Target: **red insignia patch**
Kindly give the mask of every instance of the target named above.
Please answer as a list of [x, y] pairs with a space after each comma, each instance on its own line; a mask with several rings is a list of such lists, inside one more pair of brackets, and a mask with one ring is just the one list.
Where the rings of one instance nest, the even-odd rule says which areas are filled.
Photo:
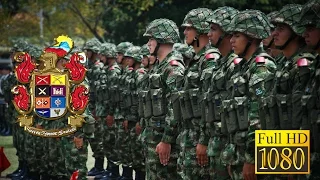
[[261, 56], [257, 56], [255, 60], [256, 63], [265, 63], [265, 58]]
[[205, 57], [207, 60], [212, 59], [216, 59], [216, 55], [215, 57], [214, 53], [208, 53], [210, 54], [206, 54]]
[[308, 66], [309, 64], [307, 59], [306, 58], [302, 58], [297, 61], [297, 66], [300, 67]]
[[234, 60], [234, 64], [236, 64], [236, 65], [240, 63], [242, 60], [242, 58], [235, 58]]
[[110, 70], [114, 70], [115, 69], [112, 65], [109, 69]]
[[133, 70], [133, 67], [129, 67], [128, 70]]
[[176, 66], [180, 63], [177, 62], [179, 61], [174, 60], [170, 61], [170, 65], [175, 66]]
[[139, 73], [144, 74], [145, 74], [145, 72], [142, 68], [141, 70], [140, 68]]

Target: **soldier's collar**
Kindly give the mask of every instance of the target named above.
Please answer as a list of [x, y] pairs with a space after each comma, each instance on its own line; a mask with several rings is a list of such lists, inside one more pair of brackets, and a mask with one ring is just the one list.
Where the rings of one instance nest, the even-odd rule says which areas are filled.
[[204, 46], [194, 57], [193, 59], [195, 60], [199, 60], [201, 56], [205, 54], [206, 48], [206, 46]]

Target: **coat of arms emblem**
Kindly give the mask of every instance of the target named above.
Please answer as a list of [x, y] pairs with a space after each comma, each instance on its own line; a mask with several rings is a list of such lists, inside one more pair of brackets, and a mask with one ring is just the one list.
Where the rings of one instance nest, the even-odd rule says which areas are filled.
[[[51, 47], [45, 49], [39, 59], [40, 63], [38, 64], [34, 63], [29, 54], [25, 52], [22, 52], [15, 55], [14, 59], [18, 64], [15, 68], [15, 74], [17, 79], [20, 84], [13, 87], [12, 92], [14, 95], [13, 103], [19, 114], [18, 119], [20, 126], [24, 127], [26, 131], [34, 135], [45, 137], [59, 137], [68, 135], [73, 133], [85, 122], [83, 114], [86, 109], [89, 99], [89, 87], [84, 83], [86, 72], [87, 71], [83, 63], [87, 60], [84, 53], [77, 52], [72, 54], [68, 62], [64, 65], [64, 69], [60, 69], [56, 67], [57, 62], [66, 55], [73, 48], [73, 42], [68, 36], [59, 36], [56, 40], [56, 44]], [[47, 130], [38, 128], [32, 126], [34, 122], [34, 118], [39, 118], [45, 120], [51, 121], [63, 118], [63, 117], [67, 115], [68, 123], [69, 126], [63, 129], [53, 129]]]

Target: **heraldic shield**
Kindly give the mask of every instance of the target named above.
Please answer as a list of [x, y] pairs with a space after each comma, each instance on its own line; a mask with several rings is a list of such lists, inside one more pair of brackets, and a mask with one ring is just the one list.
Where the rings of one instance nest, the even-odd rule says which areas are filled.
[[[19, 85], [14, 86], [11, 90], [14, 96], [13, 103], [16, 109], [19, 114], [18, 119], [19, 124], [28, 132], [34, 135], [44, 137], [59, 137], [69, 135], [77, 131], [77, 128], [81, 127], [85, 120], [84, 114], [89, 100], [89, 88], [85, 82], [86, 69], [84, 65], [87, 60], [85, 54], [80, 52], [76, 52], [72, 54], [68, 61], [65, 57], [73, 46], [73, 42], [68, 36], [59, 36], [56, 40], [56, 44], [51, 47], [45, 49], [39, 59], [39, 64], [34, 63], [29, 54], [25, 52], [16, 53], [14, 58], [17, 63], [15, 70], [15, 74]], [[67, 119], [67, 126], [61, 129], [46, 129], [32, 126], [35, 119], [39, 119], [51, 121]], [[64, 58], [67, 62], [63, 65], [57, 66], [58, 61]]]

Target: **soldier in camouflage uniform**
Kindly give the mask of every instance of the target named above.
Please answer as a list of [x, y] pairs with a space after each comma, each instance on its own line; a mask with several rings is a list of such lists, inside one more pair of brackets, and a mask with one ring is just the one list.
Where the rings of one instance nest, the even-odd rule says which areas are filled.
[[[86, 180], [87, 170], [86, 164], [88, 156], [88, 142], [94, 137], [95, 125], [95, 121], [91, 113], [88, 107], [82, 115], [85, 117], [85, 121], [82, 127], [77, 130], [74, 134], [60, 138], [61, 144], [61, 148], [58, 148], [59, 155], [64, 158], [64, 167], [55, 167], [60, 169], [60, 172], [65, 172], [65, 174], [56, 174], [62, 178], [60, 179], [65, 179], [70, 177], [74, 171], [79, 170], [78, 179], [82, 180]], [[68, 122], [67, 119], [69, 114], [65, 114], [64, 118], [58, 120], [58, 123], [60, 123], [60, 127], [58, 125], [54, 128], [61, 128], [62, 126], [66, 127]], [[82, 84], [86, 86], [89, 90], [89, 84], [87, 79], [85, 79]], [[83, 65], [87, 66], [88, 61], [83, 61]], [[61, 63], [63, 64], [67, 61], [65, 59], [61, 59], [58, 61], [65, 61]], [[62, 68], [64, 67], [59, 67]]]
[[[12, 173], [7, 175], [8, 178], [15, 178], [26, 177], [27, 175], [27, 166], [25, 150], [24, 143], [25, 137], [25, 133], [23, 129], [19, 125], [19, 123], [16, 123], [16, 117], [17, 113], [12, 102], [13, 98], [13, 96], [11, 92], [11, 88], [16, 85], [18, 84], [14, 73], [11, 73], [5, 82], [2, 83], [2, 89], [5, 95], [5, 100], [8, 104], [8, 113], [6, 113], [6, 118], [9, 123], [12, 124], [13, 138], [13, 145], [16, 149], [17, 153], [16, 154], [18, 158], [19, 164], [18, 169], [16, 170]], [[22, 40], [18, 40], [13, 46], [11, 56], [12, 60], [16, 52], [27, 52], [28, 43]], [[15, 63], [13, 60], [13, 67], [15, 67]]]
[[267, 15], [268, 19], [271, 24], [270, 23], [271, 27], [271, 35], [267, 38], [262, 41], [263, 42], [263, 46], [267, 53], [274, 58], [277, 59], [278, 56], [281, 56], [281, 51], [275, 47], [274, 40], [273, 35], [272, 37], [272, 33], [275, 29], [275, 26], [271, 23], [274, 18], [277, 14], [278, 12], [276, 11], [274, 11], [268, 14]]
[[[208, 34], [210, 43], [210, 44], [218, 49], [221, 54], [221, 58], [217, 61], [211, 75], [206, 81], [209, 87], [208, 91], [203, 95], [208, 96], [205, 98], [206, 126], [206, 132], [210, 137], [208, 145], [208, 155], [210, 159], [210, 178], [220, 180], [226, 180], [231, 178], [228, 173], [227, 166], [220, 160], [221, 152], [227, 142], [228, 138], [227, 134], [222, 132], [221, 125], [221, 112], [222, 108], [221, 103], [226, 98], [227, 94], [226, 84], [226, 80], [230, 78], [231, 71], [233, 70], [231, 65], [233, 61], [237, 56], [232, 52], [232, 48], [230, 42], [232, 35], [225, 31], [232, 19], [239, 11], [231, 7], [226, 7], [221, 7], [213, 11], [212, 15], [206, 20], [212, 25]], [[210, 76], [209, 72], [207, 76]]]
[[236, 14], [225, 31], [233, 34], [230, 41], [233, 50], [239, 57], [234, 59], [234, 61], [231, 65], [232, 71], [230, 77], [227, 81], [226, 87], [229, 95], [222, 102], [223, 110], [221, 118], [221, 129], [223, 134], [229, 134], [228, 141], [222, 153], [221, 158], [222, 162], [227, 164], [229, 169], [231, 178], [235, 180], [240, 179], [262, 179], [255, 175], [254, 156], [254, 130], [260, 129], [260, 123], [258, 109], [258, 101], [263, 97], [266, 92], [264, 79], [274, 75], [276, 66], [272, 59], [260, 46], [261, 41], [270, 35], [270, 25], [266, 16], [261, 12], [257, 10], [246, 10]]
[[[104, 113], [102, 109], [101, 98], [96, 94], [101, 92], [101, 86], [99, 86], [99, 82], [101, 73], [103, 67], [103, 63], [99, 61], [99, 52], [101, 47], [101, 43], [96, 38], [92, 38], [85, 43], [83, 50], [85, 50], [87, 58], [89, 59], [88, 65], [87, 78], [89, 82], [90, 88], [90, 100], [88, 106], [90, 111], [96, 120], [95, 127], [97, 135], [96, 134], [94, 138], [90, 139], [90, 146], [93, 152], [93, 156], [95, 159], [95, 163], [93, 168], [88, 172], [88, 176], [93, 176], [100, 175], [104, 173], [104, 158], [102, 140], [103, 135], [102, 127], [103, 129], [101, 118]], [[99, 100], [100, 104], [96, 104]]]
[[147, 177], [152, 180], [178, 179], [177, 168], [178, 146], [177, 148], [176, 141], [178, 124], [177, 120], [181, 119], [180, 105], [178, 99], [178, 92], [182, 86], [183, 82], [184, 69], [183, 58], [181, 54], [172, 50], [173, 44], [179, 42], [179, 33], [178, 28], [173, 21], [166, 19], [156, 19], [147, 26], [144, 36], [149, 38], [148, 45], [150, 53], [158, 58], [152, 72], [149, 76], [149, 88], [144, 100], [151, 102], [151, 106], [148, 106], [144, 109], [145, 113], [151, 117], [148, 121], [148, 126], [150, 129], [150, 136], [146, 138], [148, 151], [146, 157]]
[[[302, 34], [309, 49], [312, 50], [314, 55], [316, 56], [313, 62], [301, 60], [301, 65], [298, 72], [308, 72], [303, 74], [307, 75], [302, 79], [307, 79], [305, 88], [302, 92], [302, 105], [305, 106], [303, 115], [303, 119], [309, 119], [308, 123], [310, 124], [309, 127], [302, 127], [302, 128], [311, 130], [311, 161], [310, 166], [311, 173], [305, 177], [311, 180], [320, 179], [320, 171], [319, 167], [320, 157], [320, 147], [319, 134], [320, 130], [318, 116], [319, 118], [320, 110], [319, 103], [319, 91], [320, 83], [319, 85], [320, 69], [320, 15], [319, 17], [320, 9], [320, 0], [311, 0], [304, 5], [301, 12], [300, 17], [300, 25], [304, 25], [306, 31]], [[306, 99], [307, 101], [303, 100]]]
[[185, 27], [184, 33], [185, 37], [185, 41], [188, 45], [192, 46], [195, 52], [195, 55], [186, 69], [183, 89], [180, 93], [182, 98], [180, 98], [181, 109], [183, 117], [184, 130], [182, 138], [183, 148], [183, 164], [184, 172], [183, 179], [209, 179], [209, 168], [208, 164], [209, 160], [207, 154], [208, 136], [204, 133], [205, 125], [205, 112], [203, 110], [202, 106], [204, 98], [202, 94], [208, 90], [208, 88], [206, 80], [210, 80], [212, 71], [215, 66], [216, 60], [220, 58], [220, 53], [215, 48], [208, 46], [209, 40], [207, 34], [210, 29], [210, 25], [207, 21], [207, 18], [212, 14], [212, 10], [205, 8], [198, 8], [190, 11], [185, 17], [183, 21], [182, 27]]
[[[121, 73], [121, 69], [116, 62], [116, 56], [117, 58], [116, 49], [116, 45], [109, 43], [107, 43], [106, 46], [103, 46], [103, 50], [101, 52], [101, 57], [100, 57], [103, 62], [106, 61], [104, 69], [104, 76], [101, 77], [101, 86], [104, 87], [103, 93], [100, 97], [104, 103], [104, 107], [106, 111], [107, 117], [103, 119], [104, 132], [103, 145], [104, 149], [104, 153], [108, 160], [108, 163], [106, 171], [102, 177], [96, 176], [97, 179], [107, 179], [105, 180], [115, 179], [119, 177], [119, 167], [116, 163], [118, 162], [118, 155], [115, 147], [116, 137], [116, 125], [113, 121], [113, 116], [119, 111], [118, 106], [118, 97], [116, 97], [117, 93], [116, 92], [118, 87], [117, 84], [118, 77]], [[112, 121], [108, 121], [111, 117]]]
[[[149, 76], [152, 71], [155, 60], [156, 60], [154, 56], [150, 56], [149, 48], [148, 48], [147, 44], [146, 44], [141, 47], [140, 54], [141, 55], [143, 56], [141, 64], [141, 68], [137, 70], [139, 72], [137, 78], [136, 82], [137, 86], [137, 90], [139, 97], [139, 106], [138, 113], [139, 111], [140, 122], [139, 124], [141, 128], [142, 132], [139, 137], [139, 142], [140, 140], [143, 145], [143, 149], [144, 157], [146, 157], [147, 153], [146, 139], [149, 137], [151, 130], [148, 126], [148, 121], [150, 117], [150, 113], [149, 115], [143, 110], [150, 106], [151, 101], [144, 101], [145, 96], [148, 91], [149, 83]], [[146, 165], [145, 167], [145, 172], [149, 169]], [[138, 128], [136, 128], [138, 132], [136, 133], [140, 133]], [[145, 158], [143, 158], [144, 162], [145, 165]], [[148, 176], [147, 179], [151, 179]], [[149, 176], [149, 173], [144, 173], [148, 174]]]
[[[178, 122], [178, 128], [179, 135], [177, 136], [176, 143], [178, 145], [179, 149], [179, 153], [177, 161], [177, 171], [179, 176], [183, 179], [184, 175], [184, 170], [183, 166], [184, 158], [184, 143], [182, 138], [184, 137], [184, 133], [186, 132], [185, 125], [182, 120], [181, 118]], [[173, 48], [176, 52], [177, 51], [182, 54], [184, 63], [185, 63], [186, 67], [188, 66], [190, 62], [193, 58], [195, 54], [193, 47], [186, 44], [179, 43], [175, 43], [173, 46]]]
[[125, 120], [123, 123], [123, 127], [119, 127], [118, 144], [124, 144], [120, 147], [121, 149], [121, 162], [123, 166], [123, 170], [122, 179], [132, 179], [132, 168], [136, 171], [136, 179], [143, 180], [145, 179], [145, 172], [143, 151], [143, 147], [140, 141], [138, 141], [138, 137], [141, 132], [141, 127], [139, 123], [139, 117], [138, 108], [139, 104], [138, 97], [138, 91], [137, 82], [138, 76], [142, 76], [145, 72], [140, 68], [142, 57], [140, 53], [141, 48], [137, 46], [132, 47], [128, 48], [124, 55], [124, 59], [127, 65], [124, 92], [123, 91], [124, 97], [125, 110], [124, 112], [125, 116]]

